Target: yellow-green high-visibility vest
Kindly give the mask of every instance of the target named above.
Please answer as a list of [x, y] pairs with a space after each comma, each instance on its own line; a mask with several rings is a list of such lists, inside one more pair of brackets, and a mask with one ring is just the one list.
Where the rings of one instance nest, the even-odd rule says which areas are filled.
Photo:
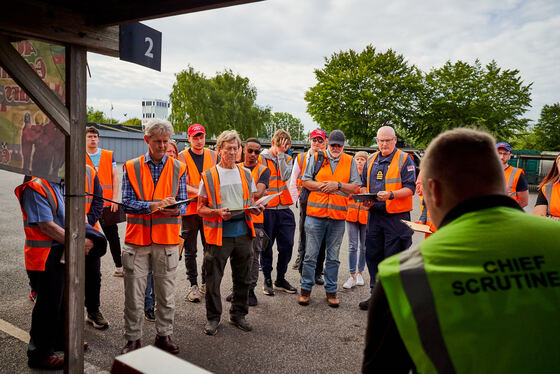
[[560, 373], [560, 223], [545, 218], [532, 216], [510, 207], [499, 206], [466, 213], [444, 226], [418, 246], [388, 258], [379, 265], [379, 277], [383, 286], [400, 335], [419, 373]]

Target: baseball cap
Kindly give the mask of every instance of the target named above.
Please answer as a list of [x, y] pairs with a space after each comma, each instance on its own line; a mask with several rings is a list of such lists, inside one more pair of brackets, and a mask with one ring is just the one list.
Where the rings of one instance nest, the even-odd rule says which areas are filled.
[[496, 148], [499, 149], [499, 148], [503, 148], [510, 152], [512, 151], [512, 149], [511, 145], [505, 142], [500, 142], [496, 144]]
[[344, 146], [345, 142], [345, 138], [344, 133], [340, 130], [333, 130], [330, 135], [328, 139], [329, 145], [337, 145]]
[[201, 133], [205, 134], [205, 129], [202, 125], [198, 124], [192, 124], [188, 129], [188, 136], [193, 136], [198, 134]]
[[312, 139], [317, 137], [321, 137], [322, 139], [326, 139], [326, 134], [325, 136], [324, 130], [318, 129], [312, 131], [310, 136]]

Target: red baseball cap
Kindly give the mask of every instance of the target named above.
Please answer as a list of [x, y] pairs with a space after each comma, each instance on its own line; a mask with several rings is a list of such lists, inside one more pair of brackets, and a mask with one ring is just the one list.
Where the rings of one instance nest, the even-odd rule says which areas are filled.
[[312, 131], [310, 136], [312, 139], [317, 137], [321, 137], [324, 141], [326, 138], [324, 131], [320, 129], [317, 129]]
[[200, 133], [206, 134], [205, 133], [205, 129], [202, 125], [198, 124], [192, 124], [188, 129], [188, 136], [194, 136]]

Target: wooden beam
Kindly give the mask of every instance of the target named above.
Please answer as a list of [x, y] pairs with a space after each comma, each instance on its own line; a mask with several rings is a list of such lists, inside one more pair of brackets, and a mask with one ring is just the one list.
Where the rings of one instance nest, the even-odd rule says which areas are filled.
[[67, 51], [66, 82], [67, 104], [69, 108], [70, 122], [70, 135], [66, 137], [65, 181], [67, 197], [65, 203], [65, 255], [66, 267], [65, 290], [66, 309], [65, 348], [65, 373], [83, 373], [84, 368], [83, 343], [84, 321], [85, 251], [85, 200], [83, 196], [85, 189], [85, 134], [86, 112], [86, 48], [76, 46], [68, 46]]
[[55, 124], [63, 133], [68, 134], [70, 133], [69, 117], [68, 110], [59, 98], [43, 81], [9, 42], [5, 36], [0, 35], [0, 63], [10, 76], [31, 98], [34, 102]]
[[[66, 9], [46, 1], [21, 0], [9, 2], [2, 5], [2, 16], [0, 20], [0, 32], [26, 39], [34, 39], [61, 44], [71, 44], [85, 47], [89, 51], [115, 57], [119, 57], [119, 26], [95, 26], [85, 23], [84, 14]], [[106, 9], [107, 13], [112, 10]]]

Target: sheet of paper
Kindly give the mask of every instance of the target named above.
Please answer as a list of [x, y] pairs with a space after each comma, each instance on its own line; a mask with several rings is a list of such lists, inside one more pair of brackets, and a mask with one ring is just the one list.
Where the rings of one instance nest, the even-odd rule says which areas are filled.
[[428, 225], [420, 224], [413, 222], [405, 220], [401, 220], [401, 221], [413, 230], [417, 232], [421, 232], [430, 234], [432, 233], [429, 226]]

